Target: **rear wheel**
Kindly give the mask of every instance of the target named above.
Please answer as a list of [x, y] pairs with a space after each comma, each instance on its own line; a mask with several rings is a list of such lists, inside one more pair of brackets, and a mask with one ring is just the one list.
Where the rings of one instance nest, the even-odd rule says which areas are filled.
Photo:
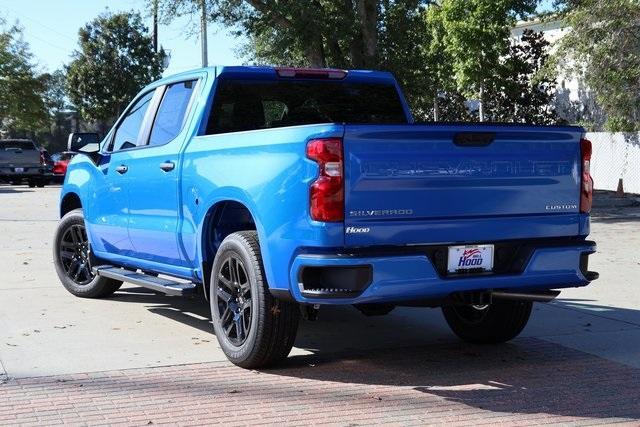
[[66, 214], [60, 221], [54, 237], [54, 263], [56, 271], [64, 287], [75, 296], [89, 298], [101, 298], [111, 295], [121, 286], [123, 282], [95, 275], [92, 270], [90, 248], [86, 231], [82, 209], [76, 209]]
[[230, 234], [224, 239], [217, 252], [212, 270], [210, 288], [210, 301], [214, 330], [222, 350], [232, 363], [245, 368], [257, 368], [275, 364], [286, 358], [292, 348], [296, 335], [300, 314], [297, 304], [279, 300], [273, 297], [269, 291], [264, 274], [260, 249], [255, 231], [243, 231]]
[[30, 188], [34, 188], [36, 185], [36, 183], [34, 181], [30, 180], [28, 181], [28, 185]]
[[454, 333], [463, 340], [474, 343], [500, 343], [508, 341], [516, 337], [525, 327], [529, 319], [532, 308], [532, 302], [499, 300], [491, 304], [479, 306], [475, 305], [454, 305], [441, 307], [445, 318]]

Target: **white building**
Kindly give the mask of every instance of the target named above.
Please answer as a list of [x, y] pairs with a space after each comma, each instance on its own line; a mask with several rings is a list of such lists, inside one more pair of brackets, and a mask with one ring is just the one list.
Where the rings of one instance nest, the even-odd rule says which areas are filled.
[[[590, 123], [597, 128], [601, 127], [605, 120], [603, 113], [596, 103], [593, 94], [579, 77], [563, 70], [558, 70], [557, 84], [555, 100], [555, 105], [558, 116], [572, 124], [581, 122]], [[531, 21], [521, 21], [510, 31], [514, 42], [519, 41], [526, 28], [536, 32], [542, 32], [546, 40], [551, 43], [551, 51], [554, 52], [554, 47], [560, 39], [571, 30], [559, 20], [535, 20]]]

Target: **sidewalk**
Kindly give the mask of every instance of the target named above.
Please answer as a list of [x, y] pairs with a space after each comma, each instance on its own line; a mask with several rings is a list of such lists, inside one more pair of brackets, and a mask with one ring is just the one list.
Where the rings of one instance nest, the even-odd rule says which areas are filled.
[[273, 424], [299, 425], [304, 424], [361, 425], [380, 423], [402, 425], [446, 424], [451, 425], [470, 425], [506, 423], [512, 425], [555, 423], [586, 425], [621, 422], [636, 426], [640, 421], [640, 370], [534, 338], [522, 338], [506, 346], [488, 347], [449, 344], [429, 347], [379, 351], [374, 355], [340, 355], [328, 361], [312, 355], [295, 357], [284, 368], [261, 372], [244, 370], [222, 362], [11, 380], [0, 387], [0, 424], [116, 424], [139, 425], [164, 424], [211, 424], [240, 425]]

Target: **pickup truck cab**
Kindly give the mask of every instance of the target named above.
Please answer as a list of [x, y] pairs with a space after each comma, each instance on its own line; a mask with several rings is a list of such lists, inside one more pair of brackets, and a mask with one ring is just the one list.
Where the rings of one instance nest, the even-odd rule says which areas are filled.
[[588, 270], [588, 256], [596, 251], [595, 243], [587, 240], [593, 184], [589, 173], [591, 146], [580, 127], [482, 124], [414, 123], [405, 99], [392, 75], [386, 72], [250, 67], [214, 67], [168, 77], [143, 88], [101, 143], [88, 147], [69, 164], [61, 196], [59, 226], [55, 236], [54, 255], [56, 270], [64, 286], [74, 295], [93, 298], [109, 296], [125, 281], [171, 295], [199, 292], [209, 301], [214, 329], [221, 347], [232, 363], [251, 368], [273, 364], [285, 358], [293, 345], [300, 315], [312, 317], [320, 305], [352, 304], [367, 315], [384, 314], [399, 305], [440, 307], [453, 331], [466, 341], [488, 343], [504, 342], [518, 335], [527, 323], [533, 302], [553, 300], [560, 288], [585, 286], [598, 275]]

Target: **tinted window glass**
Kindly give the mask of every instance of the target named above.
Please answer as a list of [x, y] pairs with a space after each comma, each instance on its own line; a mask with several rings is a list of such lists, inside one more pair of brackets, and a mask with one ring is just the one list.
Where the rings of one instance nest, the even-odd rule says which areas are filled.
[[155, 91], [151, 91], [138, 100], [127, 112], [117, 129], [111, 146], [113, 151], [117, 151], [123, 149], [135, 147], [137, 143], [143, 121]]
[[15, 150], [19, 149], [24, 151], [29, 150], [36, 150], [34, 143], [30, 141], [19, 141], [8, 140], [4, 141], [0, 141], [0, 149], [5, 150]]
[[149, 145], [162, 145], [172, 140], [179, 134], [182, 129], [189, 104], [195, 88], [196, 81], [189, 81], [172, 84], [167, 87], [156, 116], [149, 141]]
[[214, 107], [208, 123], [207, 133], [218, 133], [315, 123], [392, 124], [408, 123], [395, 86], [387, 84], [371, 84], [328, 81], [304, 81], [282, 80], [278, 81], [234, 80], [221, 80], [216, 93]]

